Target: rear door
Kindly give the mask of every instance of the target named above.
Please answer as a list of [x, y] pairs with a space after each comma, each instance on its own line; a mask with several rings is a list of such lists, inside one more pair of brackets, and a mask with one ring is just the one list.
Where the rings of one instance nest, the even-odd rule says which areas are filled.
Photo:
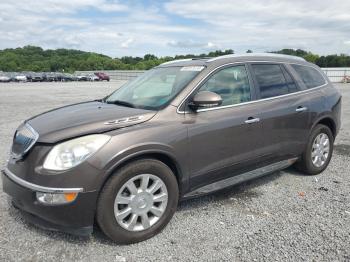
[[294, 79], [285, 66], [281, 63], [251, 63], [250, 67], [258, 93], [259, 101], [258, 103], [262, 121], [263, 129], [263, 137], [266, 151], [270, 157], [270, 161], [273, 162], [290, 157], [298, 155], [302, 152], [308, 137], [310, 118], [308, 97], [304, 94], [300, 92], [300, 88], [297, 84]]
[[310, 66], [294, 64], [290, 64], [289, 67], [291, 71], [300, 82], [305, 94], [303, 95], [307, 96], [309, 104], [310, 120], [310, 125], [309, 129], [311, 132], [312, 125], [319, 117], [319, 113], [327, 111], [326, 106], [326, 94], [320, 88], [327, 85], [326, 78], [320, 73], [318, 69]]

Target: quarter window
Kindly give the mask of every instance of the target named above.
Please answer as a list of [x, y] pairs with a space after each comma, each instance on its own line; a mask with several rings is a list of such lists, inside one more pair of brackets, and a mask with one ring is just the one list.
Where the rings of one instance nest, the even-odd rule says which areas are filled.
[[295, 65], [291, 65], [298, 74], [307, 88], [311, 88], [315, 87], [320, 86], [326, 83], [324, 78], [317, 70], [313, 68], [308, 66], [297, 65], [293, 64]]
[[221, 106], [224, 106], [237, 104], [250, 101], [251, 99], [250, 87], [247, 72], [245, 66], [241, 65], [242, 66], [236, 66], [230, 67], [223, 69], [211, 76], [199, 90], [200, 91], [210, 91], [216, 93], [220, 95], [223, 101]]
[[281, 65], [275, 64], [253, 64], [252, 66], [255, 77], [259, 87], [260, 93], [260, 98], [266, 98], [278, 96], [283, 95], [297, 91], [296, 85], [286, 70], [283, 71]]

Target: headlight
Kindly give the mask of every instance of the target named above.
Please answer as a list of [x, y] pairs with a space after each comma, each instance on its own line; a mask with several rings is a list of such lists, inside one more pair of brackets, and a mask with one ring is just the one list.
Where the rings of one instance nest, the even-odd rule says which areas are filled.
[[75, 139], [56, 145], [49, 153], [44, 162], [43, 168], [51, 170], [66, 170], [76, 166], [81, 163], [96, 152], [102, 147], [110, 140], [110, 136], [104, 135], [89, 135]]

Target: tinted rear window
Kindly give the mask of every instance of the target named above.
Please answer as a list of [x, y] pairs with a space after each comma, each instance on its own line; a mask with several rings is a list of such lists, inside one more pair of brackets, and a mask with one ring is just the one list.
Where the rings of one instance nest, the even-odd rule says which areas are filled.
[[[292, 79], [286, 71], [284, 75], [281, 65], [275, 64], [253, 64], [252, 66], [254, 74], [259, 86], [260, 92], [260, 98], [266, 98], [278, 96], [294, 92], [296, 91], [296, 87]], [[288, 76], [288, 82], [286, 79], [285, 74]]]
[[311, 88], [323, 85], [324, 83], [325, 85], [325, 80], [323, 76], [315, 69], [311, 67], [298, 65], [292, 65], [292, 66], [299, 75], [302, 80], [306, 86], [307, 88]]

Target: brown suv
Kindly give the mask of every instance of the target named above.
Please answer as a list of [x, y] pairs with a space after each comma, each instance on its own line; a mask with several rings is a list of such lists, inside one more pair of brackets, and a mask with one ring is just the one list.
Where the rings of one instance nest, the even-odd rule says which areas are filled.
[[95, 218], [104, 233], [118, 243], [132, 243], [150, 238], [162, 230], [169, 221], [177, 208], [178, 200], [205, 194], [294, 165], [302, 172], [308, 175], [318, 174], [326, 168], [332, 156], [333, 143], [340, 127], [341, 96], [318, 67], [296, 57], [267, 54], [240, 55], [232, 55], [209, 59], [189, 59], [165, 63], [147, 72], [135, 80], [126, 84], [104, 99], [71, 105], [46, 112], [25, 121], [17, 130], [14, 136], [11, 156], [3, 173], [3, 188], [12, 198], [15, 206], [25, 211], [29, 220], [45, 228], [83, 235], [92, 233]]

